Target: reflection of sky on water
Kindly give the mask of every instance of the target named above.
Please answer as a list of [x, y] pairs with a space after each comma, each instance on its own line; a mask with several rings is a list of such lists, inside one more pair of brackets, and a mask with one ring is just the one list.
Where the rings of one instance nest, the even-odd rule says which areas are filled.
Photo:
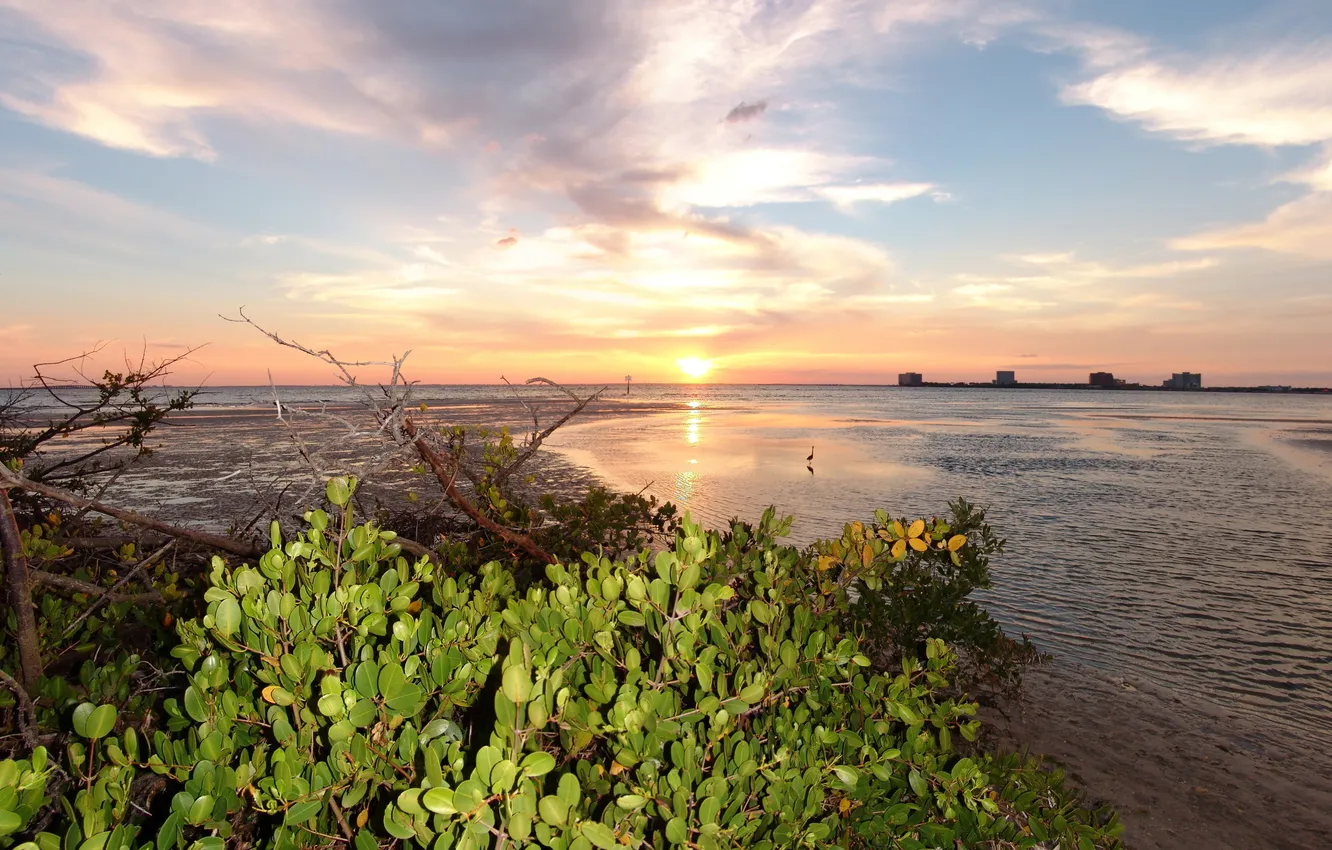
[[[713, 397], [689, 399], [673, 412], [581, 424], [557, 435], [558, 449], [620, 488], [674, 501], [705, 523], [718, 525], [735, 516], [754, 520], [769, 503], [796, 516], [795, 542], [837, 533], [844, 521], [868, 518], [877, 507], [904, 515], [937, 513], [958, 496], [989, 507], [989, 519], [1009, 542], [985, 602], [1010, 628], [1030, 634], [1045, 648], [1083, 662], [1144, 675], [1179, 692], [1279, 718], [1289, 729], [1332, 728], [1332, 464], [1319, 442], [1332, 422], [1332, 399], [1127, 393], [1059, 393], [984, 391], [904, 391], [858, 388], [789, 388], [764, 396], [753, 388], [709, 388]], [[814, 476], [804, 467], [811, 443], [815, 446]]]

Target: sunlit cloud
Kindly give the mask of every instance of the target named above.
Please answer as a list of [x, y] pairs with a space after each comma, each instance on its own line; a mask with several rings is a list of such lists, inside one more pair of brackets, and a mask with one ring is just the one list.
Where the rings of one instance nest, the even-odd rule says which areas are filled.
[[1064, 44], [1082, 53], [1092, 76], [1062, 89], [1064, 102], [1096, 106], [1122, 120], [1137, 122], [1150, 131], [1197, 145], [1243, 145], [1270, 148], [1322, 145], [1320, 155], [1311, 163], [1279, 179], [1309, 186], [1310, 193], [1271, 212], [1263, 222], [1215, 228], [1170, 242], [1179, 250], [1217, 250], [1231, 248], [1258, 248], [1325, 259], [1332, 255], [1327, 233], [1332, 232], [1332, 39], [1287, 43], [1233, 53], [1194, 56], [1174, 54], [1155, 49], [1146, 40], [1112, 30], [1064, 29], [1051, 32]]

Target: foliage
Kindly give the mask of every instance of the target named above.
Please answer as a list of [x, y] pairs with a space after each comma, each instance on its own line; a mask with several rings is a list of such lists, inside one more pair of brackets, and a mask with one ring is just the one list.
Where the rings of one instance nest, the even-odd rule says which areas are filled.
[[[163, 391], [154, 385], [169, 375], [172, 367], [192, 352], [160, 362], [126, 363], [122, 371], [104, 370], [100, 377], [85, 374], [82, 364], [90, 354], [53, 364], [37, 364], [35, 374], [24, 389], [10, 394], [0, 410], [0, 462], [13, 468], [22, 463], [26, 476], [35, 481], [84, 487], [86, 477], [119, 469], [126, 460], [113, 454], [118, 449], [130, 449], [130, 460], [151, 452], [146, 439], [170, 414], [192, 408], [197, 390]], [[56, 411], [56, 416], [39, 425], [23, 412], [37, 398]], [[53, 447], [84, 431], [96, 435], [91, 446], [71, 451], [52, 451]], [[66, 379], [43, 370], [72, 364], [74, 379]]]
[[958, 650], [961, 662], [955, 678], [972, 697], [994, 698], [1015, 696], [1020, 686], [1022, 668], [1044, 659], [1025, 637], [1013, 640], [971, 595], [990, 586], [989, 560], [1003, 551], [1004, 544], [985, 521], [985, 511], [961, 499], [951, 504], [949, 520], [937, 517], [910, 522], [878, 512], [875, 523], [868, 527], [855, 523], [847, 526], [841, 538], [814, 545], [822, 564], [838, 563], [861, 556], [867, 539], [882, 540], [896, 554], [916, 553], [894, 561], [883, 574], [867, 584], [846, 607], [844, 625], [859, 633], [878, 669], [894, 669], [905, 658], [924, 659], [928, 638], [939, 638]]
[[959, 523], [902, 524], [850, 525], [840, 540], [803, 550], [777, 543], [791, 523], [768, 512], [758, 525], [707, 533], [685, 517], [667, 550], [614, 558], [592, 551], [545, 568], [545, 580], [521, 590], [512, 569], [493, 561], [456, 578], [426, 559], [408, 561], [391, 530], [355, 524], [350, 505], [355, 482], [334, 478], [326, 492], [333, 511], [311, 511], [304, 532], [285, 541], [274, 523], [271, 549], [255, 564], [230, 565], [215, 557], [201, 616], [178, 623], [177, 673], [156, 678], [148, 690], [125, 684], [140, 674], [137, 656], [81, 670], [82, 687], [44, 691], [44, 721], [58, 720], [65, 737], [59, 809], [28, 813], [0, 846], [26, 839], [25, 850], [340, 846], [461, 848], [535, 846], [575, 850], [617, 847], [844, 847], [1031, 846], [1050, 835], [1066, 846], [1117, 846], [1117, 823], [1093, 824], [1051, 777], [1027, 763], [959, 753], [957, 742], [976, 736], [975, 705], [950, 691], [954, 651], [933, 636], [891, 672], [875, 666], [847, 620], [858, 588], [886, 593], [924, 557], [963, 560], [986, 536]]

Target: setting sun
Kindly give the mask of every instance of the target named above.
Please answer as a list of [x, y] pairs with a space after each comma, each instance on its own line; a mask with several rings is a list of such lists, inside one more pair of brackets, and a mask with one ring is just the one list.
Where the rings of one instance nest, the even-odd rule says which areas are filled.
[[684, 374], [690, 378], [697, 379], [704, 377], [709, 373], [713, 365], [713, 361], [694, 357], [690, 357], [677, 360], [677, 365]]

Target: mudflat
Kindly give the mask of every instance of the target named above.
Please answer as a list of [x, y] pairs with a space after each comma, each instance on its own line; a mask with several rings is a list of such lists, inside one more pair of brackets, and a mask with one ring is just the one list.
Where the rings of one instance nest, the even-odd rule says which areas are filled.
[[1046, 755], [1084, 789], [1089, 800], [1111, 804], [1121, 815], [1126, 845], [1134, 850], [1259, 850], [1324, 850], [1332, 845], [1332, 764], [1324, 730], [1309, 730], [1314, 737], [1282, 746], [1251, 717], [1229, 713], [1223, 706], [1182, 702], [1161, 687], [1058, 659], [1025, 675], [1023, 700], [981, 714], [993, 726], [1001, 747]]

